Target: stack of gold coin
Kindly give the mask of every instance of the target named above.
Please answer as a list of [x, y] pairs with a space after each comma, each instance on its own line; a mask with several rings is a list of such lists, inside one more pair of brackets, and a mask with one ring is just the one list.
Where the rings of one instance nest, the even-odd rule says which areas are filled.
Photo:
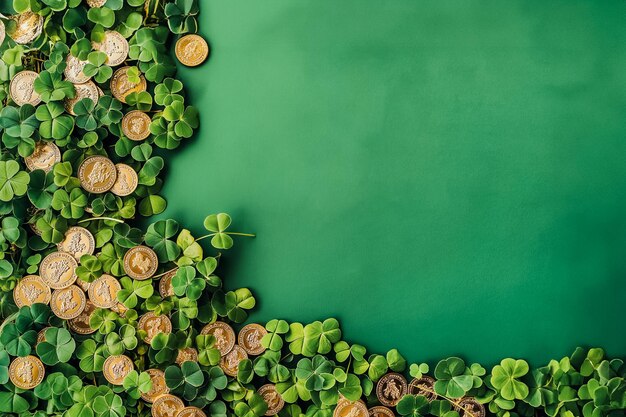
[[43, 16], [29, 11], [10, 17], [15, 23], [14, 30], [8, 34], [17, 44], [27, 44], [32, 42], [42, 34], [43, 30], [44, 20]]
[[53, 142], [41, 141], [37, 141], [33, 153], [25, 158], [25, 164], [28, 170], [31, 171], [41, 169], [47, 172], [51, 171], [55, 164], [61, 161], [61, 154], [59, 148]]
[[11, 363], [9, 367], [9, 377], [12, 383], [18, 388], [26, 390], [30, 390], [38, 386], [43, 381], [45, 374], [45, 369], [43, 364], [39, 358], [30, 355], [25, 357], [16, 357]]
[[120, 65], [127, 59], [130, 48], [128, 42], [119, 32], [113, 31], [105, 31], [103, 42], [97, 43], [93, 43], [94, 50], [104, 52], [107, 56], [107, 65], [113, 67]]
[[147, 139], [150, 135], [150, 130], [151, 118], [144, 112], [137, 110], [133, 110], [125, 115], [122, 120], [122, 131], [127, 138], [134, 141], [141, 141]]
[[123, 266], [127, 275], [134, 279], [141, 280], [145, 280], [151, 278], [158, 268], [158, 259], [156, 253], [151, 249], [145, 246], [136, 246], [127, 251], [123, 260]]
[[134, 368], [133, 362], [128, 356], [122, 355], [112, 355], [106, 359], [103, 365], [103, 373], [106, 380], [113, 385], [122, 385], [125, 378]]
[[191, 67], [197, 66], [203, 63], [207, 59], [209, 52], [209, 48], [207, 43], [200, 35], [191, 34], [184, 36], [177, 41], [175, 48], [175, 53], [179, 61], [184, 65]]
[[104, 193], [110, 190], [117, 180], [117, 169], [111, 160], [103, 156], [92, 156], [85, 159], [81, 164], [78, 171], [78, 175], [82, 188], [91, 193], [96, 194]]
[[113, 96], [123, 103], [126, 103], [126, 97], [132, 93], [137, 93], [147, 91], [147, 83], [145, 77], [141, 75], [138, 83], [133, 82], [129, 79], [128, 72], [131, 67], [123, 67], [117, 70], [116, 70], [110, 82], [110, 88]]
[[31, 71], [21, 71], [14, 76], [11, 81], [9, 87], [9, 91], [11, 98], [18, 106], [22, 106], [26, 104], [30, 104], [34, 106], [38, 105], [42, 101], [41, 97], [34, 89], [34, 83], [38, 76], [37, 72]]

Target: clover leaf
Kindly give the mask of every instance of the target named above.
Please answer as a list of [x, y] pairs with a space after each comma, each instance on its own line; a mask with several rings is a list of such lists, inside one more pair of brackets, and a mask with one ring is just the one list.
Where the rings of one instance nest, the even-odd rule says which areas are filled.
[[147, 299], [153, 294], [154, 290], [150, 280], [145, 281], [135, 280], [125, 276], [120, 279], [120, 281], [122, 288], [117, 294], [118, 299], [125, 307], [130, 308], [136, 307], [140, 299]]
[[434, 388], [438, 394], [448, 396], [454, 398], [459, 398], [472, 388], [473, 383], [472, 376], [467, 374], [465, 362], [461, 359], [456, 357], [451, 357], [439, 362], [436, 367], [434, 373], [435, 377], [439, 380], [435, 384]]
[[4, 107], [0, 112], [0, 130], [3, 130], [2, 141], [5, 146], [9, 149], [17, 148], [19, 155], [25, 157], [33, 153], [35, 146], [34, 135], [40, 123], [36, 117], [36, 110], [31, 104], [26, 104], [18, 108], [10, 106]]
[[305, 388], [310, 391], [319, 391], [326, 390], [334, 386], [335, 380], [332, 373], [333, 369], [332, 363], [322, 356], [321, 355], [317, 355], [311, 359], [305, 358], [299, 360], [296, 369], [295, 374], [298, 380], [304, 380]]
[[64, 115], [65, 110], [63, 106], [60, 102], [50, 102], [38, 107], [35, 114], [37, 119], [42, 123], [39, 126], [39, 132], [42, 138], [60, 140], [65, 138], [71, 134], [74, 128], [74, 119], [68, 115]]
[[162, 83], [158, 84], [155, 88], [155, 92], [154, 99], [157, 104], [163, 106], [167, 106], [171, 104], [175, 101], [184, 101], [184, 97], [181, 93], [183, 92], [183, 83], [177, 79], [171, 78], [166, 78]]
[[186, 266], [178, 269], [177, 273], [172, 279], [172, 286], [175, 294], [180, 297], [185, 296], [192, 300], [198, 300], [202, 294], [206, 284], [204, 279], [196, 277], [196, 271], [194, 267]]
[[123, 386], [127, 394], [132, 398], [137, 399], [141, 397], [141, 394], [146, 393], [152, 388], [152, 381], [149, 374], [146, 372], [142, 372], [140, 373], [133, 369], [125, 378], [123, 382]]
[[203, 385], [205, 378], [200, 366], [195, 362], [191, 361], [187, 361], [178, 366], [170, 366], [165, 369], [165, 378], [167, 386], [175, 393], [182, 395], [183, 398], [187, 400], [193, 400], [196, 396], [200, 387]]
[[100, 372], [106, 358], [105, 355], [106, 346], [97, 344], [95, 340], [91, 339], [85, 339], [78, 347], [76, 351], [76, 356], [80, 361], [79, 365], [81, 370], [85, 372]]
[[527, 385], [519, 379], [527, 374], [529, 370], [528, 363], [523, 360], [506, 358], [493, 368], [490, 380], [493, 386], [505, 400], [521, 400], [527, 397], [529, 393], [529, 389]]
[[147, 230], [145, 237], [146, 244], [154, 249], [159, 259], [163, 262], [173, 261], [179, 256], [181, 249], [171, 238], [177, 234], [179, 227], [178, 223], [176, 221], [167, 219], [169, 220], [161, 220], [150, 225]]
[[21, 171], [18, 162], [11, 160], [6, 161], [0, 161], [0, 201], [11, 201], [14, 196], [21, 196], [26, 194], [30, 180], [29, 174], [24, 171]]
[[397, 412], [402, 416], [419, 417], [425, 416], [429, 413], [430, 409], [430, 405], [428, 401], [424, 396], [420, 395], [405, 395], [398, 403], [396, 407]]
[[255, 393], [245, 402], [241, 401], [236, 403], [234, 407], [234, 412], [237, 417], [260, 417], [264, 415], [268, 408], [268, 406], [264, 399], [259, 394]]
[[64, 363], [70, 360], [76, 347], [76, 343], [69, 331], [65, 329], [52, 327], [46, 330], [45, 335], [45, 339], [37, 344], [36, 350], [38, 355], [44, 364], [49, 365], [55, 365], [59, 363]]
[[318, 353], [321, 354], [325, 354], [330, 352], [334, 343], [338, 342], [341, 338], [341, 332], [338, 321], [332, 318], [324, 321], [325, 322], [316, 321], [305, 326], [304, 329], [304, 336], [302, 354], [306, 356], [312, 356]]
[[46, 103], [52, 101], [59, 101], [68, 98], [74, 98], [76, 93], [73, 84], [68, 81], [63, 80], [61, 74], [47, 70], [40, 72], [38, 77], [34, 83], [34, 90], [40, 95], [42, 100]]

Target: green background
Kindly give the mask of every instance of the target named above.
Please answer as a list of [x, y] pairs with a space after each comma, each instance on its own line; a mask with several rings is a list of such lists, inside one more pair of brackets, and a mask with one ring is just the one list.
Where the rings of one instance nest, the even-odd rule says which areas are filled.
[[535, 365], [569, 353], [577, 345], [601, 345], [612, 355], [625, 355], [624, 306], [626, 299], [626, 106], [625, 1], [565, 0], [561, 1], [323, 0], [202, 0], [201, 33], [211, 42], [212, 56], [204, 67], [180, 72], [203, 119], [200, 134], [171, 159], [164, 193], [170, 203], [166, 213], [200, 234], [203, 217], [210, 212], [227, 211], [235, 218], [234, 230], [258, 232], [257, 240], [238, 240], [221, 269], [228, 287], [250, 286], [259, 301], [253, 320], [277, 318], [306, 322], [333, 316], [341, 320], [346, 339], [381, 352], [396, 346], [412, 361], [434, 360], [451, 354], [491, 364], [506, 356], [529, 358]]

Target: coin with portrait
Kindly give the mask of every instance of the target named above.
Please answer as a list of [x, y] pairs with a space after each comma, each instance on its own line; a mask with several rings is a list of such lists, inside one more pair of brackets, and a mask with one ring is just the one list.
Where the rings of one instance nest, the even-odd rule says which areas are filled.
[[235, 344], [232, 349], [225, 355], [221, 357], [219, 365], [224, 372], [226, 374], [230, 376], [237, 376], [239, 368], [239, 363], [244, 360], [248, 358], [248, 356], [243, 348]]
[[215, 346], [220, 352], [221, 356], [228, 354], [234, 346], [236, 340], [235, 333], [231, 326], [221, 321], [216, 321], [216, 322], [208, 324], [201, 330], [201, 335], [211, 335], [215, 337]]
[[169, 394], [165, 394], [156, 398], [153, 403], [151, 410], [152, 417], [176, 417], [179, 411], [185, 407], [183, 401], [179, 398], [173, 395]]
[[36, 142], [34, 150], [32, 154], [24, 158], [25, 164], [29, 171], [33, 171], [39, 169], [43, 170], [46, 172], [50, 172], [55, 164], [61, 161], [61, 154], [59, 148], [52, 142], [42, 141]]
[[369, 417], [368, 410], [364, 403], [360, 401], [352, 402], [346, 400], [338, 402], [333, 413], [333, 417]]
[[456, 404], [455, 409], [459, 414], [460, 417], [486, 417], [486, 411], [484, 405], [479, 402], [475, 399], [470, 397], [466, 397], [460, 399]]
[[138, 176], [135, 170], [131, 166], [121, 163], [115, 164], [117, 175], [116, 181], [110, 191], [114, 194], [118, 196], [127, 196], [131, 194], [136, 190], [138, 183]]
[[98, 43], [94, 42], [92, 46], [94, 50], [104, 52], [107, 56], [106, 64], [111, 67], [117, 66], [123, 63], [127, 59], [130, 47], [127, 40], [119, 32], [108, 30], [110, 31], [105, 31], [103, 41]]
[[86, 297], [81, 288], [75, 285], [71, 285], [70, 287], [56, 290], [52, 293], [51, 301], [50, 303], [52, 312], [58, 317], [62, 319], [68, 320], [77, 318], [83, 312], [86, 307]]
[[379, 380], [376, 387], [376, 395], [381, 404], [390, 407], [395, 407], [400, 400], [407, 392], [407, 382], [403, 375], [391, 372], [385, 375], [381, 378]]
[[117, 304], [117, 294], [121, 289], [120, 282], [114, 277], [108, 274], [104, 274], [94, 281], [93, 281], [89, 287], [88, 294], [90, 299], [96, 307], [103, 308], [111, 308]]
[[113, 96], [123, 103], [126, 103], [126, 97], [132, 93], [137, 93], [147, 91], [147, 83], [145, 77], [142, 75], [139, 76], [139, 82], [132, 82], [128, 73], [131, 67], [122, 67], [115, 71], [110, 82], [110, 88]]
[[40, 359], [32, 355], [27, 355], [29, 356], [15, 358], [11, 363], [8, 371], [10, 380], [18, 388], [26, 390], [30, 390], [38, 386], [43, 381], [45, 374], [45, 369], [43, 364]]
[[158, 259], [156, 253], [151, 249], [145, 246], [136, 246], [127, 251], [123, 259], [123, 266], [127, 275], [134, 279], [143, 280], [151, 278], [158, 268]]
[[91, 193], [98, 194], [109, 191], [113, 186], [117, 178], [117, 171], [115, 166], [111, 160], [103, 156], [92, 156], [85, 159], [80, 165], [78, 171], [78, 176], [82, 188]]
[[172, 324], [169, 318], [164, 315], [157, 315], [151, 311], [141, 316], [138, 321], [137, 328], [145, 333], [144, 341], [149, 344], [156, 335], [160, 333], [168, 334], [172, 332]]
[[393, 411], [388, 408], [384, 406], [375, 406], [368, 409], [369, 417], [395, 417], [395, 415]]
[[96, 103], [97, 103], [100, 97], [100, 93], [99, 89], [96, 84], [92, 81], [88, 81], [80, 84], [74, 84], [75, 92], [74, 98], [69, 98], [64, 101], [64, 106], [66, 111], [72, 115], [76, 116], [74, 109], [75, 105], [80, 101], [87, 98]]
[[16, 43], [22, 45], [30, 43], [39, 37], [43, 33], [44, 17], [31, 11], [27, 11], [10, 17], [15, 23], [14, 28], [8, 34]]
[[194, 348], [190, 347], [186, 347], [179, 350], [175, 361], [179, 365], [185, 362], [191, 361], [192, 362], [197, 362], [198, 360], [198, 351]]
[[9, 87], [9, 91], [11, 98], [18, 106], [22, 106], [26, 104], [30, 104], [34, 106], [38, 105], [42, 100], [40, 95], [34, 90], [34, 83], [38, 76], [38, 73], [29, 70], [25, 70], [18, 73], [12, 78]]
[[276, 389], [275, 385], [271, 384], [267, 384], [262, 386], [258, 389], [258, 393], [263, 399], [266, 403], [268, 407], [265, 416], [272, 416], [278, 414], [283, 408], [285, 403], [279, 392]]
[[201, 36], [194, 34], [190, 34], [182, 37], [178, 40], [175, 46], [175, 53], [178, 59], [183, 65], [191, 67], [197, 66], [203, 63], [207, 59], [209, 52], [209, 47], [206, 41]]
[[238, 338], [238, 344], [250, 355], [261, 355], [266, 349], [261, 343], [262, 338], [267, 334], [266, 328], [256, 323], [252, 323], [245, 326], [239, 331]]
[[192, 406], [187, 406], [180, 410], [176, 415], [176, 417], [207, 417], [205, 413], [200, 409], [196, 407]]
[[77, 261], [84, 255], [93, 255], [95, 248], [95, 240], [91, 232], [83, 227], [77, 226], [73, 226], [66, 231], [64, 240], [57, 245], [57, 249], [62, 252], [70, 253]]
[[144, 112], [138, 110], [134, 110], [127, 113], [122, 120], [122, 131], [127, 138], [134, 141], [141, 141], [147, 139], [150, 135], [150, 125], [152, 120], [149, 115]]
[[13, 296], [15, 303], [18, 308], [25, 306], [30, 306], [36, 303], [49, 304], [51, 297], [51, 290], [39, 276], [35, 275], [28, 275], [19, 280], [16, 286], [13, 290]]
[[178, 270], [170, 271], [160, 278], [159, 283], [159, 293], [163, 299], [175, 295], [172, 284], [171, 280], [176, 274]]
[[66, 288], [73, 284], [76, 281], [77, 277], [75, 272], [78, 265], [77, 262], [73, 256], [67, 253], [61, 252], [53, 252], [45, 257], [40, 264], [39, 269], [39, 274], [46, 285], [53, 289], [61, 289]]
[[419, 378], [414, 378], [410, 383], [408, 387], [408, 393], [412, 395], [421, 395], [425, 397], [429, 402], [437, 398], [437, 395], [434, 389], [435, 380], [431, 377], [427, 376], [423, 376]]
[[113, 385], [122, 385], [125, 378], [134, 368], [132, 360], [127, 355], [111, 355], [104, 361], [103, 368], [103, 373], [106, 380]]
[[70, 52], [66, 59], [66, 67], [64, 71], [64, 75], [66, 80], [74, 84], [82, 84], [87, 82], [92, 78], [84, 74], [83, 70], [88, 63], [88, 61], [83, 61], [74, 56]]

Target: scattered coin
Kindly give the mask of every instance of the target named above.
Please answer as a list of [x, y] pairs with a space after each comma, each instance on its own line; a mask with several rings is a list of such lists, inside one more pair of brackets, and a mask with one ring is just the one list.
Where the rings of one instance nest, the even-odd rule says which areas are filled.
[[158, 259], [156, 253], [151, 249], [145, 246], [136, 246], [127, 251], [123, 260], [123, 264], [126, 274], [132, 278], [139, 280], [143, 280], [151, 278], [158, 268]]
[[369, 417], [395, 417], [395, 415], [393, 411], [388, 408], [384, 406], [375, 406], [368, 409]]
[[39, 276], [35, 275], [29, 275], [22, 278], [17, 284], [13, 291], [13, 296], [16, 306], [20, 308], [24, 306], [30, 306], [36, 303], [49, 304], [51, 297], [51, 290]]
[[10, 83], [9, 90], [11, 98], [18, 106], [22, 106], [28, 104], [35, 106], [41, 102], [41, 97], [34, 89], [34, 83], [38, 76], [36, 72], [26, 70], [28, 71], [21, 71], [14, 76]]
[[272, 416], [277, 414], [281, 411], [284, 406], [284, 401], [283, 399], [273, 384], [267, 384], [262, 386], [258, 390], [258, 394], [261, 395], [268, 406], [265, 416]]
[[206, 41], [201, 36], [194, 34], [190, 34], [182, 37], [177, 41], [175, 48], [175, 53], [178, 59], [183, 65], [191, 67], [197, 66], [203, 63], [207, 59], [209, 52], [209, 47]]
[[53, 289], [61, 289], [69, 287], [76, 281], [77, 277], [75, 271], [78, 265], [74, 257], [68, 253], [60, 252], [53, 252], [44, 258], [39, 267], [40, 276], [47, 286]]
[[48, 173], [51, 170], [55, 164], [61, 161], [61, 154], [59, 148], [52, 142], [42, 141], [36, 142], [34, 152], [25, 158], [25, 165], [29, 171], [33, 171], [37, 169], [41, 169]]
[[92, 283], [90, 283], [79, 278], [76, 279], [75, 285], [79, 286], [85, 293], [87, 293], [91, 284]]
[[88, 230], [83, 227], [75, 226], [70, 228], [66, 231], [64, 240], [57, 245], [57, 249], [62, 252], [70, 253], [77, 261], [84, 255], [93, 255], [95, 248], [95, 240], [92, 234]]
[[180, 410], [176, 415], [176, 417], [207, 417], [205, 413], [200, 409], [191, 405]]
[[117, 178], [117, 171], [115, 166], [111, 160], [103, 156], [92, 156], [85, 159], [81, 164], [78, 171], [78, 175], [82, 188], [91, 193], [97, 194], [109, 191], [113, 186]]
[[484, 405], [480, 403], [474, 398], [467, 397], [460, 399], [455, 408], [459, 413], [460, 417], [486, 417], [486, 411]]
[[435, 380], [428, 376], [423, 376], [420, 378], [416, 378], [411, 381], [408, 388], [408, 393], [412, 395], [421, 395], [425, 397], [429, 402], [437, 398], [437, 395], [434, 389]]
[[117, 175], [116, 181], [110, 191], [114, 194], [118, 196], [127, 196], [131, 194], [136, 190], [138, 183], [138, 176], [135, 170], [131, 166], [121, 163], [115, 164]]
[[83, 61], [73, 56], [70, 52], [66, 59], [66, 67], [64, 73], [66, 80], [74, 84], [82, 84], [88, 82], [91, 78], [84, 74], [83, 70], [88, 63], [88, 61]]
[[125, 378], [134, 368], [133, 362], [128, 356], [122, 355], [112, 355], [105, 360], [103, 366], [103, 373], [106, 380], [113, 385], [122, 385]]
[[192, 361], [193, 362], [197, 362], [198, 360], [198, 353], [196, 349], [190, 347], [179, 349], [176, 360], [175, 360], [177, 364], [181, 364], [184, 362]]
[[48, 329], [53, 328], [49, 326], [48, 326], [39, 331], [37, 334], [36, 344], [38, 344], [46, 340], [45, 338], [45, 334]]
[[221, 356], [224, 356], [230, 352], [235, 345], [235, 339], [236, 341], [235, 333], [231, 326], [221, 321], [217, 321], [207, 325], [201, 330], [201, 335], [212, 335], [216, 338], [215, 346], [220, 352]]
[[237, 345], [234, 345], [232, 349], [226, 355], [222, 357], [219, 364], [220, 368], [224, 371], [224, 373], [230, 376], [237, 376], [239, 368], [239, 363], [243, 360], [249, 358], [244, 349]]
[[162, 298], [166, 298], [174, 295], [173, 287], [171, 282], [172, 278], [177, 274], [177, 270], [173, 270], [164, 275], [159, 281], [159, 292]]
[[4, 22], [0, 20], [0, 45], [4, 42], [6, 35], [6, 28]]
[[106, 31], [104, 35], [104, 40], [100, 43], [93, 43], [94, 50], [104, 52], [107, 56], [107, 65], [113, 67], [120, 65], [127, 59], [129, 51], [129, 46], [128, 42], [119, 32], [113, 31]]
[[118, 304], [117, 293], [121, 290], [121, 286], [118, 280], [114, 277], [108, 274], [104, 274], [90, 284], [88, 294], [90, 299], [96, 307], [103, 308], [110, 308]]
[[139, 83], [131, 82], [128, 76], [128, 72], [131, 67], [124, 67], [115, 71], [111, 79], [110, 84], [111, 91], [114, 97], [126, 104], [126, 97], [130, 94], [136, 92], [142, 92], [147, 90], [147, 83], [145, 77], [141, 74]]
[[96, 8], [104, 6], [106, 4], [107, 0], [86, 0], [87, 3], [89, 7], [94, 8]]
[[141, 394], [141, 398], [145, 401], [149, 403], [154, 403], [155, 399], [162, 395], [169, 393], [169, 389], [166, 384], [165, 380], [165, 376], [163, 371], [158, 369], [149, 369], [145, 372], [147, 372], [151, 379], [152, 383], [151, 389], [147, 392]]
[[151, 411], [152, 417], [176, 417], [179, 411], [185, 407], [183, 401], [179, 398], [173, 395], [169, 394], [165, 394], [156, 398], [153, 403]]
[[166, 334], [171, 333], [172, 329], [172, 324], [168, 317], [164, 315], [157, 315], [151, 312], [148, 312], [140, 317], [139, 321], [137, 326], [139, 330], [145, 331], [146, 335], [144, 338], [144, 341], [149, 344], [156, 335], [160, 333], [164, 333]]
[[150, 129], [151, 119], [149, 115], [144, 112], [137, 110], [133, 110], [125, 115], [122, 120], [122, 131], [127, 138], [134, 141], [140, 141], [144, 140], [150, 136]]
[[260, 355], [267, 349], [262, 346], [261, 341], [262, 339], [267, 333], [266, 329], [262, 326], [253, 322], [243, 327], [238, 334], [238, 344], [250, 355]]
[[52, 294], [50, 305], [53, 313], [58, 317], [62, 319], [68, 320], [77, 318], [86, 309], [86, 297], [84, 292], [76, 284], [63, 289], [55, 290]]
[[368, 410], [364, 403], [360, 401], [352, 402], [345, 400], [343, 401], [339, 401], [333, 413], [333, 417], [368, 417]]
[[44, 20], [43, 16], [29, 11], [10, 17], [15, 23], [15, 29], [8, 35], [18, 44], [27, 44], [33, 41], [41, 35], [43, 30]]
[[87, 300], [84, 310], [75, 318], [68, 321], [68, 324], [71, 330], [78, 334], [85, 335], [94, 333], [98, 330], [90, 327], [90, 320], [93, 312], [96, 310], [96, 306], [89, 300]]
[[65, 108], [67, 112], [76, 117], [74, 110], [75, 105], [81, 100], [87, 98], [91, 99], [95, 103], [97, 103], [100, 97], [99, 89], [93, 81], [88, 81], [81, 84], [74, 84], [75, 89], [76, 93], [74, 99], [66, 99], [64, 103]]
[[9, 376], [12, 383], [18, 388], [28, 390], [32, 389], [39, 385], [43, 380], [45, 373], [45, 369], [43, 364], [40, 359], [29, 354], [28, 356], [15, 358], [11, 363], [9, 367]]
[[400, 373], [388, 373], [381, 378], [377, 383], [376, 392], [377, 397], [381, 404], [390, 407], [395, 407], [400, 400], [407, 392], [407, 381]]

